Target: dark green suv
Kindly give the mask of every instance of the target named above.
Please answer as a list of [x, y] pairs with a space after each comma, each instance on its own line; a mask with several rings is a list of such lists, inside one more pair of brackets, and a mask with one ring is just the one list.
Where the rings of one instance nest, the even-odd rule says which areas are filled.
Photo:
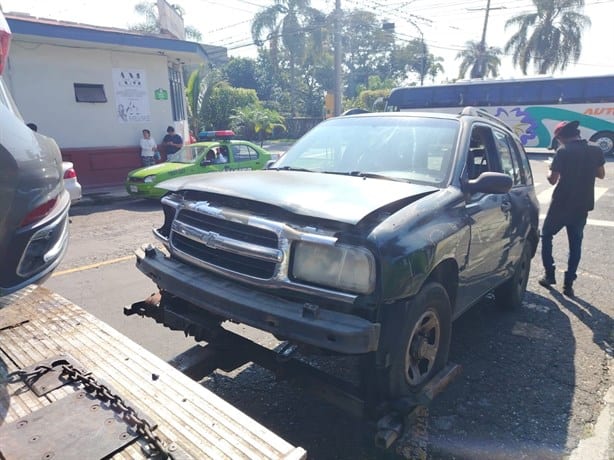
[[508, 127], [494, 117], [470, 107], [458, 115], [431, 113], [384, 113], [343, 116], [324, 121], [308, 133], [268, 170], [212, 175], [166, 182], [163, 186], [171, 192], [162, 200], [165, 222], [155, 233], [168, 251], [149, 248], [138, 253], [137, 267], [158, 284], [162, 293], [161, 307], [192, 318], [199, 317], [209, 329], [227, 319], [263, 329], [288, 342], [336, 353], [362, 355], [366, 365], [361, 367], [364, 377], [375, 381], [379, 396], [394, 398], [420, 390], [447, 361], [453, 320], [492, 291], [501, 307], [519, 307], [525, 293], [530, 265], [538, 243], [538, 205], [530, 165], [521, 142]]

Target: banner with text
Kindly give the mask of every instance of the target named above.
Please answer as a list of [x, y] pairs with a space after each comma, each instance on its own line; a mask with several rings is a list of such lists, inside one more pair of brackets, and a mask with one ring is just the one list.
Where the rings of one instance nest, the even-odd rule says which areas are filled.
[[150, 122], [150, 112], [145, 71], [141, 69], [122, 69], [112, 68], [115, 94], [116, 108], [118, 121], [123, 123], [132, 122]]

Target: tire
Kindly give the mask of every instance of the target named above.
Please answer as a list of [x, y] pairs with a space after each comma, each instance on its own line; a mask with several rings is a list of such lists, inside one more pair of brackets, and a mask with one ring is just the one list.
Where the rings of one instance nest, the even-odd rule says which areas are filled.
[[444, 367], [447, 362], [451, 337], [451, 308], [449, 298], [445, 289], [440, 283], [431, 282], [424, 285], [417, 295], [405, 305], [404, 311], [396, 311], [403, 314], [402, 318], [397, 315], [388, 315], [382, 332], [395, 334], [386, 338], [389, 357], [389, 364], [384, 380], [385, 388], [381, 388], [388, 398], [392, 399], [417, 393]]
[[495, 300], [498, 306], [507, 310], [512, 310], [520, 308], [525, 295], [530, 271], [531, 261], [531, 255], [528, 243], [525, 243], [521, 257], [515, 267], [513, 276], [494, 290]]
[[614, 133], [608, 132], [598, 132], [590, 138], [591, 142], [597, 143], [605, 155], [614, 155]]

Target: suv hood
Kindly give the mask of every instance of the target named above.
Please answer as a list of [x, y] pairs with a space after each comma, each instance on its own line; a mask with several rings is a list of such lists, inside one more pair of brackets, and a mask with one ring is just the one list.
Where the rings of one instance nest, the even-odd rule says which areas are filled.
[[435, 187], [388, 180], [311, 172], [262, 170], [264, 171], [251, 171], [195, 175], [177, 178], [162, 182], [158, 187], [171, 191], [192, 190], [223, 195], [270, 204], [293, 213], [352, 224], [356, 224], [367, 215], [389, 204], [398, 202], [399, 207], [406, 205], [410, 201], [439, 190]]

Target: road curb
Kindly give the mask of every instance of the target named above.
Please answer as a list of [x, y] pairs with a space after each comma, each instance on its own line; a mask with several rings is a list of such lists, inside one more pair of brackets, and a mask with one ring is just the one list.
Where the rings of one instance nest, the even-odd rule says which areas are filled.
[[571, 453], [569, 460], [583, 460], [587, 459], [600, 460], [610, 460], [614, 458], [614, 387], [610, 387], [604, 398], [604, 407], [598, 417], [593, 429], [593, 436], [581, 440], [576, 448]]

